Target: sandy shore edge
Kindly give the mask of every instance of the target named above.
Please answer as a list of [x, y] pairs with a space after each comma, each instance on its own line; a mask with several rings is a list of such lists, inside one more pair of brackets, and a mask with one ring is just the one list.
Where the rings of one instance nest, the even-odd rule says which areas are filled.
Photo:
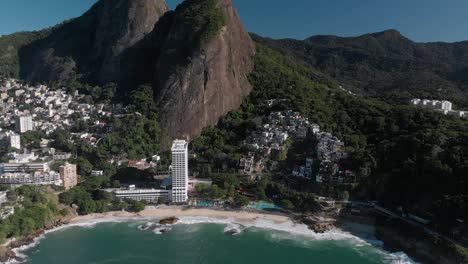
[[279, 224], [292, 221], [289, 216], [277, 213], [273, 214], [258, 212], [226, 210], [208, 209], [186, 209], [182, 207], [170, 207], [166, 206], [160, 207], [149, 206], [139, 213], [134, 213], [122, 211], [102, 213], [98, 213], [75, 217], [71, 219], [70, 224], [77, 224], [82, 222], [95, 221], [101, 221], [110, 220], [118, 218], [127, 219], [159, 219], [171, 217], [201, 217], [221, 219], [232, 219], [240, 223], [251, 223], [261, 219], [274, 222], [274, 223]]

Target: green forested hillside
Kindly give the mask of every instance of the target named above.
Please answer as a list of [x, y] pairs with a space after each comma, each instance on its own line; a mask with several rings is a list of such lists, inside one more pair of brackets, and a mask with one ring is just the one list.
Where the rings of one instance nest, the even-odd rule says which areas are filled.
[[0, 76], [19, 78], [20, 70], [19, 51], [22, 47], [31, 43], [36, 40], [40, 39], [46, 36], [51, 32], [47, 28], [46, 30], [30, 32], [20, 32], [0, 37]]
[[395, 29], [356, 37], [317, 36], [302, 40], [287, 39], [276, 40], [253, 36], [256, 41], [266, 44], [292, 56], [309, 66], [319, 70], [335, 79], [346, 89], [362, 95], [382, 98], [387, 101], [406, 104], [410, 98], [448, 99], [453, 101], [459, 107], [468, 107], [468, 101], [468, 42], [448, 43], [418, 43], [404, 37]]
[[[255, 118], [265, 114], [264, 106], [267, 99], [282, 98], [290, 99], [291, 105], [312, 121], [320, 124], [323, 128], [344, 139], [352, 155], [353, 163], [361, 182], [353, 197], [377, 199], [387, 206], [392, 207], [402, 206], [407, 210], [432, 219], [434, 221], [446, 226], [457, 218], [468, 220], [466, 206], [468, 199], [466, 192], [467, 183], [465, 179], [468, 174], [468, 163], [464, 157], [468, 157], [468, 122], [457, 118], [444, 116], [435, 112], [423, 111], [407, 106], [391, 105], [375, 99], [366, 99], [348, 94], [340, 89], [334, 82], [296, 62], [292, 59], [262, 45], [258, 45], [254, 72], [250, 75], [254, 89], [252, 94], [246, 99], [241, 109], [221, 119], [217, 127], [206, 129], [202, 136], [193, 143], [193, 148], [203, 159], [218, 165], [222, 164], [222, 159], [233, 159], [243, 151], [241, 142], [251, 129], [255, 129]], [[227, 160], [229, 164], [234, 164], [235, 160]]]

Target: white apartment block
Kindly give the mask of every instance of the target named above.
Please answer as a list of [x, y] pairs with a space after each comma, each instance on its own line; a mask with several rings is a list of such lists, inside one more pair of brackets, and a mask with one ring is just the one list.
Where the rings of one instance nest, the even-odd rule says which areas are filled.
[[32, 116], [28, 115], [26, 116], [16, 116], [15, 119], [15, 128], [16, 132], [21, 133], [25, 133], [25, 132], [34, 130], [34, 126], [32, 118]]
[[130, 199], [138, 201], [145, 201], [150, 204], [156, 204], [162, 198], [166, 200], [167, 202], [170, 198], [170, 190], [148, 189], [137, 189], [133, 186], [129, 186], [131, 187], [127, 190], [117, 190], [113, 191], [116, 197], [123, 200], [124, 199]]
[[453, 104], [449, 101], [430, 100], [424, 99], [413, 99], [410, 104], [420, 108], [433, 110], [438, 111], [446, 115], [450, 115], [455, 116], [462, 118], [464, 118], [468, 117], [468, 111], [453, 110]]
[[28, 173], [29, 172], [48, 172], [50, 169], [47, 162], [31, 162], [29, 163], [6, 163], [0, 164], [0, 173], [9, 173], [24, 172]]
[[452, 111], [453, 105], [450, 101], [429, 100], [427, 100], [429, 99], [415, 99], [411, 100], [411, 102], [412, 105], [424, 108], [436, 110], [441, 110]]
[[61, 185], [60, 175], [55, 172], [36, 172], [34, 173], [5, 173], [0, 176], [0, 184], [17, 185], [56, 185]]
[[188, 198], [189, 179], [188, 178], [188, 143], [184, 140], [175, 140], [173, 143], [171, 151], [172, 151], [172, 168], [171, 172], [172, 176], [172, 203], [183, 203], [187, 202]]
[[9, 135], [9, 145], [12, 149], [13, 148], [20, 150], [21, 148], [21, 136], [17, 134], [13, 133]]

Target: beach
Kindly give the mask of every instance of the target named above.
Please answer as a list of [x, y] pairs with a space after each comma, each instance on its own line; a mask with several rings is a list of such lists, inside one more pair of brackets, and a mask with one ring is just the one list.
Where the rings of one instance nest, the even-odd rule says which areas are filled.
[[90, 221], [102, 221], [114, 219], [159, 219], [171, 217], [203, 217], [217, 219], [229, 219], [241, 223], [251, 223], [260, 220], [270, 221], [277, 224], [285, 223], [292, 221], [289, 216], [277, 213], [273, 214], [258, 212], [226, 210], [208, 209], [188, 209], [178, 206], [147, 206], [143, 211], [136, 213], [121, 211], [103, 213], [91, 214], [82, 216], [78, 216], [71, 219], [70, 224], [75, 224]]
[[[210, 259], [211, 263], [219, 263], [218, 259], [213, 259], [212, 241], [222, 240], [226, 243], [230, 243], [248, 258], [255, 259], [249, 248], [261, 245], [265, 252], [264, 256], [271, 255], [270, 263], [288, 257], [290, 250], [296, 250], [302, 254], [310, 254], [310, 258], [326, 258], [335, 259], [329, 263], [340, 263], [344, 259], [352, 258], [351, 263], [412, 263], [404, 253], [391, 254], [382, 250], [382, 243], [374, 240], [370, 226], [348, 222], [347, 231], [335, 228], [323, 233], [316, 233], [307, 226], [288, 215], [277, 212], [268, 212], [244, 210], [229, 210], [214, 208], [189, 208], [181, 206], [163, 206], [147, 206], [143, 211], [136, 213], [121, 211], [75, 216], [66, 223], [46, 231], [20, 247], [12, 250], [9, 256], [11, 263], [20, 263], [27, 259], [37, 263], [50, 263], [51, 252], [56, 252], [56, 248], [60, 247], [64, 254], [52, 254], [56, 264], [68, 258], [72, 251], [66, 245], [78, 246], [87, 253], [77, 257], [76, 263], [85, 263], [92, 260], [115, 261], [116, 254], [123, 264], [131, 254], [132, 261], [136, 263], [147, 263], [148, 259], [154, 259], [155, 250], [159, 249], [158, 258], [164, 257], [168, 262], [171, 258], [170, 249], [162, 250], [167, 244], [175, 246], [182, 242], [195, 249], [186, 254], [187, 259], [198, 258]], [[178, 219], [177, 224], [165, 226], [169, 234], [160, 237], [156, 235], [162, 233], [156, 223], [160, 220], [174, 217]], [[231, 240], [224, 234], [233, 230], [243, 234]], [[282, 247], [274, 257], [269, 250], [273, 246]], [[106, 247], [100, 254], [94, 255], [97, 247]], [[205, 245], [206, 251], [200, 251], [197, 245]], [[232, 259], [239, 255], [225, 252]], [[213, 252], [225, 250], [222, 246]], [[137, 262], [144, 255], [145, 261]], [[152, 241], [149, 244], [142, 241]], [[245, 243], [252, 243], [248, 247]], [[135, 255], [136, 250], [141, 252]], [[144, 228], [148, 224], [148, 229]]]

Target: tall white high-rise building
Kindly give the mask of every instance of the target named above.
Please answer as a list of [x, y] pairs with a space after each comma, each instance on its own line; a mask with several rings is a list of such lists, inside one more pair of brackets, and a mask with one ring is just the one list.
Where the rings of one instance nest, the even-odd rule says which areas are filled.
[[172, 202], [177, 203], [183, 203], [187, 202], [188, 198], [188, 143], [184, 140], [174, 140], [172, 147], [172, 169], [171, 173], [172, 177]]
[[21, 133], [34, 130], [34, 126], [32, 118], [32, 116], [28, 115], [26, 116], [16, 116], [15, 121], [15, 128], [16, 132]]

